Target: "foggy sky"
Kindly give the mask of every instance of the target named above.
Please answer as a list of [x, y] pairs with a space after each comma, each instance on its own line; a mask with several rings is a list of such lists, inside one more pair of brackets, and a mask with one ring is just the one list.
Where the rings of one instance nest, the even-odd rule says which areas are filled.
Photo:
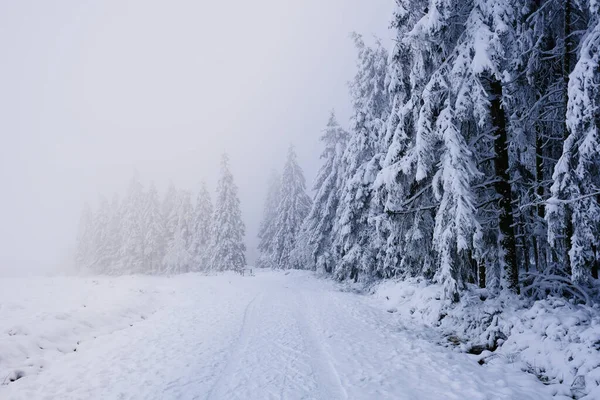
[[364, 34], [367, 43], [376, 35], [388, 44], [392, 35], [388, 28], [394, 5], [394, 0], [308, 0], [293, 2], [279, 0], [231, 1], [153, 1], [145, 0], [63, 1], [0, 1], [0, 191], [0, 274], [40, 273], [65, 266], [73, 248], [79, 216], [84, 202], [96, 203], [99, 195], [111, 198], [114, 192], [123, 193], [136, 168], [145, 184], [154, 179], [162, 194], [170, 178], [177, 187], [194, 190], [204, 178], [214, 195], [221, 152], [229, 152], [233, 173], [240, 192], [249, 262], [254, 262], [257, 231], [262, 212], [267, 177], [271, 168], [282, 169], [287, 147], [293, 142], [310, 187], [318, 167], [321, 148], [318, 140], [332, 107], [345, 127], [351, 114], [347, 86], [355, 71], [355, 50], [348, 34], [353, 31]]

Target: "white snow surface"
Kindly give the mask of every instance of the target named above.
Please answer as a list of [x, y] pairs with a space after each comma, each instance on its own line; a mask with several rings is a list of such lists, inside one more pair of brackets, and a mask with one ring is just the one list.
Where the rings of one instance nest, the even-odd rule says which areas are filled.
[[436, 331], [419, 324], [400, 323], [397, 313], [387, 312], [376, 297], [341, 291], [335, 283], [315, 277], [312, 273], [257, 271], [256, 276], [187, 274], [173, 277], [66, 278], [2, 279], [0, 285], [0, 399], [432, 399], [551, 399], [549, 388], [511, 363], [477, 364], [479, 357], [460, 353], [434, 343]]
[[486, 350], [476, 357], [486, 364], [511, 364], [538, 377], [546, 383], [546, 388], [555, 399], [600, 400], [600, 309], [597, 303], [593, 306], [576, 305], [563, 298], [549, 298], [533, 302], [510, 294], [503, 294], [497, 297], [491, 296], [486, 289], [471, 289], [462, 292], [460, 301], [454, 305], [443, 300], [443, 285], [430, 284], [421, 278], [399, 281], [389, 280], [378, 283], [370, 290], [380, 305], [396, 315], [399, 320], [417, 330], [419, 325], [424, 333], [429, 328], [438, 333], [439, 338], [431, 337], [437, 342], [460, 352], [467, 351], [475, 346], [486, 346], [501, 345], [493, 352]]

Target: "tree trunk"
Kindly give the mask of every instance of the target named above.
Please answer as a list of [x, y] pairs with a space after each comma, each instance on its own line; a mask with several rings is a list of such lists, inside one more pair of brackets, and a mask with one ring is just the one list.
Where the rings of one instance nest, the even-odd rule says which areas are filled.
[[[564, 3], [563, 59], [563, 92], [564, 114], [565, 116], [568, 104], [568, 92], [569, 76], [572, 69], [571, 64], [571, 59], [574, 49], [573, 39], [571, 35], [572, 31], [572, 7], [571, 0], [565, 0]], [[572, 272], [569, 254], [572, 244], [573, 229], [572, 212], [569, 204], [565, 204], [564, 208], [565, 214], [565, 228], [564, 251], [563, 256], [566, 274], [570, 276]], [[565, 122], [563, 126], [563, 139], [566, 140], [569, 135], [565, 117]]]
[[519, 270], [517, 262], [516, 242], [514, 228], [514, 220], [512, 206], [512, 189], [510, 184], [508, 146], [508, 141], [506, 127], [506, 116], [502, 104], [502, 83], [493, 77], [490, 85], [491, 93], [491, 105], [490, 110], [492, 123], [494, 130], [495, 138], [494, 147], [495, 151], [494, 166], [497, 181], [494, 186], [496, 191], [500, 198], [499, 203], [500, 210], [499, 221], [499, 227], [501, 236], [500, 243], [504, 256], [505, 271], [508, 287], [512, 291], [516, 293], [520, 293], [519, 284]]
[[482, 258], [479, 263], [478, 266], [478, 279], [479, 287], [481, 288], [485, 288], [486, 286], [486, 269], [485, 262]]
[[525, 271], [525, 273], [529, 273], [529, 266], [531, 259], [530, 252], [529, 239], [526, 234], [526, 231], [523, 224], [523, 228], [521, 233], [522, 237], [522, 243], [523, 249], [522, 253], [523, 257], [523, 264]]
[[593, 255], [593, 259], [592, 263], [591, 274], [594, 279], [598, 279], [598, 276], [600, 264], [600, 254], [598, 254], [598, 250], [596, 245], [592, 245]]
[[[546, 267], [541, 265], [544, 257], [540, 257], [541, 246], [538, 244], [538, 233], [541, 230], [536, 228], [545, 220], [545, 206], [543, 202], [545, 194], [544, 181], [544, 172], [543, 149], [542, 127], [538, 125], [536, 128], [536, 193], [538, 197], [538, 205], [536, 206], [537, 218], [534, 217], [534, 224], [535, 230], [532, 239], [533, 246], [535, 267], [537, 272], [544, 270]], [[542, 238], [539, 243], [542, 244], [545, 242]]]

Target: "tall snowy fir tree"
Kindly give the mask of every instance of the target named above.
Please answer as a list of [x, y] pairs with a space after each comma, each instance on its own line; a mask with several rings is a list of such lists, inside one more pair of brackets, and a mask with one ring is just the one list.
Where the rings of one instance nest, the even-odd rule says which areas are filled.
[[[419, 117], [419, 106], [428, 75], [440, 62], [441, 52], [429, 50], [436, 45], [437, 35], [432, 32], [423, 33], [422, 12], [428, 8], [429, 1], [399, 0], [392, 25], [396, 30], [396, 43], [391, 55], [388, 73], [387, 87], [390, 98], [390, 110], [387, 122], [385, 138], [385, 153], [381, 161], [382, 168], [377, 177], [374, 186], [374, 201], [378, 210], [372, 220], [377, 230], [378, 266], [381, 275], [405, 277], [423, 274], [430, 277], [433, 269], [432, 250], [432, 237], [434, 215], [432, 211], [432, 199], [429, 182], [416, 179], [415, 131]], [[419, 41], [420, 52], [412, 51], [417, 47], [414, 42], [426, 35], [429, 41]]]
[[259, 242], [258, 246], [259, 254], [256, 264], [260, 268], [271, 268], [275, 267], [272, 262], [270, 256], [272, 252], [273, 236], [275, 232], [273, 224], [277, 215], [277, 211], [281, 195], [281, 176], [275, 170], [271, 170], [270, 176], [268, 182], [267, 196], [263, 208], [263, 218], [260, 224], [258, 236]]
[[276, 214], [265, 235], [270, 241], [266, 252], [261, 255], [274, 267], [283, 269], [294, 268], [301, 268], [305, 266], [292, 264], [291, 254], [294, 249], [299, 231], [304, 220], [310, 211], [311, 203], [310, 197], [306, 193], [306, 183], [302, 170], [297, 162], [297, 156], [294, 147], [290, 146], [281, 179], [281, 189]]
[[177, 201], [171, 213], [170, 218], [176, 220], [173, 235], [166, 244], [166, 252], [164, 258], [164, 271], [169, 274], [173, 274], [189, 272], [192, 267], [194, 260], [191, 250], [192, 244], [193, 210], [191, 202], [191, 194], [187, 191], [180, 191], [177, 196]]
[[163, 215], [160, 208], [160, 203], [157, 189], [152, 182], [145, 197], [144, 206], [143, 220], [145, 234], [144, 247], [144, 271], [147, 273], [156, 274], [160, 272], [162, 267], [162, 263], [165, 251], [165, 227]]
[[145, 238], [143, 214], [144, 206], [144, 194], [143, 187], [137, 174], [131, 180], [129, 186], [128, 191], [123, 203], [123, 209], [121, 227], [122, 240], [120, 252], [122, 263], [122, 268], [125, 272], [132, 273], [142, 273], [144, 268], [144, 244]]
[[321, 157], [323, 164], [319, 170], [313, 186], [315, 194], [311, 208], [300, 230], [293, 257], [293, 264], [307, 269], [323, 271], [331, 274], [336, 261], [331, 250], [332, 242], [332, 237], [331, 233], [336, 222], [336, 213], [340, 200], [340, 191], [343, 168], [342, 158], [349, 138], [349, 133], [339, 125], [333, 110], [330, 115], [329, 120], [321, 138], [324, 148]]
[[[589, 10], [579, 10], [589, 21], [589, 28], [585, 33], [579, 53], [579, 58], [569, 78], [568, 97], [566, 120], [568, 135], [564, 143], [563, 152], [556, 166], [553, 178], [554, 183], [551, 189], [552, 197], [549, 201], [548, 209], [549, 233], [551, 244], [556, 244], [556, 236], [571, 234], [568, 252], [572, 280], [578, 283], [588, 283], [592, 277], [598, 280], [598, 272], [600, 261], [600, 98], [600, 29], [599, 4], [590, 3]], [[565, 209], [571, 209], [568, 214]]]
[[92, 269], [97, 273], [103, 274], [107, 273], [111, 263], [110, 244], [110, 205], [105, 197], [101, 196], [99, 201], [98, 209], [95, 215], [93, 226], [94, 253], [92, 265]]
[[115, 194], [110, 205], [110, 215], [108, 231], [108, 238], [109, 242], [107, 251], [109, 255], [109, 265], [107, 270], [107, 274], [114, 275], [122, 273], [121, 256], [120, 252], [122, 243], [121, 223], [122, 211], [121, 204], [119, 200], [119, 196]]
[[203, 182], [197, 196], [194, 214], [194, 219], [192, 225], [192, 234], [190, 252], [193, 258], [191, 271], [203, 271], [208, 269], [209, 257], [208, 251], [210, 243], [213, 212], [213, 207], [210, 195], [205, 182]]
[[372, 206], [373, 184], [381, 167], [380, 163], [383, 149], [382, 144], [385, 133], [389, 99], [386, 83], [388, 53], [379, 42], [374, 49], [367, 46], [360, 35], [354, 34], [354, 40], [358, 53], [358, 71], [350, 87], [354, 112], [352, 118], [349, 141], [343, 158], [344, 168], [338, 215], [338, 223], [335, 227], [334, 252], [338, 261], [334, 273], [340, 279], [350, 278], [358, 281], [359, 275], [372, 276], [376, 261], [373, 243], [374, 231], [368, 221], [373, 212]]
[[164, 238], [166, 244], [174, 237], [175, 229], [177, 225], [178, 221], [177, 211], [178, 199], [178, 193], [173, 182], [170, 182], [162, 202], [161, 207], [161, 211], [163, 216], [163, 220], [165, 225], [165, 229]]
[[79, 223], [77, 238], [75, 257], [75, 264], [77, 269], [83, 272], [87, 272], [92, 266], [95, 254], [94, 219], [92, 210], [89, 204], [87, 202], [83, 208]]
[[246, 249], [244, 242], [245, 228], [242, 218], [238, 193], [238, 189], [234, 182], [229, 163], [229, 155], [223, 154], [221, 162], [220, 178], [218, 182], [211, 233], [210, 258], [210, 269], [214, 271], [221, 271], [228, 270], [241, 271], [246, 265], [245, 253]]

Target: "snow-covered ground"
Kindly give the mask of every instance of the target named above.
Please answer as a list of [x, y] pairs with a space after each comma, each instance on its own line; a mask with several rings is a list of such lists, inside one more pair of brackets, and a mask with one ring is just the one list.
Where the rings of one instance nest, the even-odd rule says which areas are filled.
[[490, 364], [501, 363], [510, 363], [525, 371], [532, 373], [547, 385], [554, 398], [600, 400], [600, 309], [598, 304], [589, 305], [577, 304], [564, 298], [551, 297], [533, 302], [529, 299], [506, 294], [492, 297], [486, 289], [465, 289], [459, 302], [453, 305], [442, 300], [443, 287], [417, 278], [400, 281], [389, 280], [380, 282], [371, 288], [372, 298], [382, 306], [397, 315], [399, 320], [414, 327], [421, 325], [424, 331], [431, 327], [442, 336], [437, 341], [458, 351], [473, 351], [479, 353], [479, 362]]
[[2, 279], [0, 286], [0, 399], [7, 399], [427, 399], [550, 399], [550, 388], [509, 362], [478, 365], [478, 356], [463, 354], [435, 344], [437, 331], [420, 325], [401, 324], [397, 313], [388, 313], [376, 298], [342, 291], [331, 281], [321, 280], [306, 272], [289, 273], [260, 271], [253, 278], [234, 275], [204, 276], [191, 274], [169, 278], [150, 277]]

